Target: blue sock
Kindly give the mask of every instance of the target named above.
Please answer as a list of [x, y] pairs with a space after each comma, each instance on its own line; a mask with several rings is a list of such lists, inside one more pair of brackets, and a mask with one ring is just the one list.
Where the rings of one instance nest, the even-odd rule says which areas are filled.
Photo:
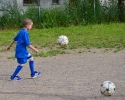
[[23, 67], [19, 65], [18, 65], [14, 72], [12, 76], [13, 77], [17, 76], [17, 75], [21, 70]]
[[34, 75], [34, 71], [35, 73], [34, 68], [34, 61], [29, 61], [30, 71], [31, 71], [31, 75]]

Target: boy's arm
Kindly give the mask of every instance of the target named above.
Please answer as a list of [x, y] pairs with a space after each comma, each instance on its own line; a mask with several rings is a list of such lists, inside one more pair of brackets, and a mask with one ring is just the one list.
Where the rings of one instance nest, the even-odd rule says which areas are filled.
[[28, 47], [33, 50], [37, 53], [38, 53], [38, 51], [34, 46], [30, 45]]
[[13, 39], [7, 48], [7, 50], [10, 50], [10, 48], [13, 44], [15, 41]]

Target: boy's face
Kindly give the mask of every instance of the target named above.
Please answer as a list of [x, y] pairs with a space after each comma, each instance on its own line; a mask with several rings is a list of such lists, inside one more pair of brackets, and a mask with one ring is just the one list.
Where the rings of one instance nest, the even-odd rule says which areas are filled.
[[33, 24], [33, 23], [26, 25], [26, 29], [29, 30], [32, 28]]

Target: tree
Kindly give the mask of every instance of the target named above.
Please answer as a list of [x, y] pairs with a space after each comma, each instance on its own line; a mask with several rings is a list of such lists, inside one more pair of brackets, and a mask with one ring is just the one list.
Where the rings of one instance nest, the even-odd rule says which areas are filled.
[[124, 20], [124, 16], [122, 15], [124, 15], [125, 7], [125, 0], [118, 0], [119, 13], [119, 17], [120, 21], [123, 21]]

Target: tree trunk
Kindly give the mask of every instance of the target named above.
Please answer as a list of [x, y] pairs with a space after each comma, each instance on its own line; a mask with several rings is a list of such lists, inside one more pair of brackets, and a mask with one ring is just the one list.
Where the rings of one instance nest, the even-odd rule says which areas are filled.
[[124, 16], [123, 16], [125, 9], [125, 0], [118, 0], [119, 13], [119, 17], [120, 21], [123, 21], [124, 17], [123, 19]]

